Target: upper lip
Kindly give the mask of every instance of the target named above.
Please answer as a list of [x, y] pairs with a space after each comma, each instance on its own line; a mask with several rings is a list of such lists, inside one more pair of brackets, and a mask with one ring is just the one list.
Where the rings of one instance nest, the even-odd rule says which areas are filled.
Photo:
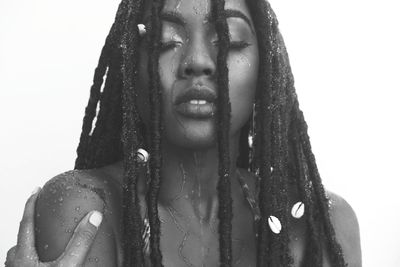
[[202, 85], [195, 85], [190, 87], [186, 90], [178, 95], [177, 96], [175, 102], [176, 106], [182, 103], [188, 102], [191, 100], [204, 100], [211, 103], [216, 102], [214, 101], [218, 98], [215, 92], [210, 88], [206, 86]]

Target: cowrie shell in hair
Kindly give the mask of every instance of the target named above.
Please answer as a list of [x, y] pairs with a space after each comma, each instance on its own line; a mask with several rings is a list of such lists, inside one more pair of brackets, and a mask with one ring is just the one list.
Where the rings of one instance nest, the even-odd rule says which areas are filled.
[[138, 27], [139, 35], [142, 36], [145, 34], [146, 34], [146, 26], [143, 24], [138, 24], [137, 27]]
[[149, 158], [149, 153], [145, 150], [141, 148], [137, 150], [137, 156], [141, 162], [147, 162]]
[[268, 221], [269, 226], [270, 228], [273, 233], [278, 234], [281, 232], [282, 228], [282, 227], [281, 223], [277, 217], [273, 216], [269, 216]]
[[249, 147], [252, 147], [253, 145], [253, 138], [254, 140], [253, 136], [249, 135], [248, 138], [248, 143]]
[[298, 202], [292, 207], [291, 214], [292, 216], [297, 219], [301, 218], [304, 214], [305, 208], [305, 206], [303, 202]]

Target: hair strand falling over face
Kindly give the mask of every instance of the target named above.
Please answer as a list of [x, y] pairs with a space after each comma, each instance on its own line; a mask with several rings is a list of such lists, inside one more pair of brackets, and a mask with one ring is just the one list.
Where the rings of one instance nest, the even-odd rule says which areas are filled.
[[[262, 267], [266, 266], [273, 267], [290, 266], [293, 262], [289, 248], [290, 219], [289, 193], [295, 187], [299, 200], [305, 204], [307, 243], [302, 266], [322, 266], [322, 244], [325, 242], [331, 266], [340, 267], [346, 266], [341, 248], [336, 239], [329, 213], [329, 202], [322, 184], [311, 148], [306, 124], [298, 103], [285, 45], [279, 32], [277, 19], [269, 4], [264, 0], [246, 0], [253, 19], [258, 41], [260, 61], [254, 115], [254, 120], [243, 128], [241, 136], [239, 162], [260, 178], [257, 184], [261, 218], [258, 223], [257, 250], [257, 266]], [[143, 254], [143, 223], [139, 208], [138, 183], [139, 176], [136, 152], [141, 146], [150, 150], [150, 183], [146, 198], [150, 228], [151, 266], [162, 266], [160, 219], [158, 215], [158, 195], [162, 182], [161, 171], [162, 167], [161, 140], [163, 126], [162, 111], [162, 94], [160, 86], [159, 67], [161, 24], [160, 13], [164, 5], [164, 0], [153, 0], [151, 8], [151, 30], [147, 32], [150, 42], [148, 47], [149, 51], [148, 72], [150, 78], [149, 93], [151, 115], [150, 138], [144, 137], [144, 127], [137, 110], [136, 97], [138, 90], [138, 52], [140, 36], [136, 25], [143, 22], [144, 0], [122, 0], [114, 22], [101, 53], [95, 72], [89, 100], [85, 113], [75, 167], [79, 169], [98, 168], [122, 160], [124, 164], [123, 207], [122, 227], [123, 231], [123, 266], [145, 266], [148, 261]], [[218, 90], [217, 137], [219, 168], [218, 196], [219, 204], [218, 214], [219, 222], [220, 266], [232, 266], [232, 203], [230, 179], [231, 162], [229, 155], [230, 102], [227, 60], [229, 53], [230, 38], [224, 10], [225, 0], [212, 0], [212, 14], [214, 18], [218, 39], [217, 71], [216, 80]], [[267, 221], [271, 215], [281, 220], [282, 230], [278, 235], [271, 232]], [[253, 141], [251, 145], [244, 141], [249, 134]], [[91, 129], [94, 119], [97, 125]]]

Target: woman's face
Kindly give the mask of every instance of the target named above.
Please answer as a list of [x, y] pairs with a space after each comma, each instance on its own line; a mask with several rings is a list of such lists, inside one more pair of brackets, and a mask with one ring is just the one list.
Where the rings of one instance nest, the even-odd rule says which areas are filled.
[[[216, 103], [219, 89], [216, 85], [216, 60], [218, 51], [215, 25], [211, 19], [211, 0], [166, 0], [162, 13], [162, 49], [159, 60], [159, 72], [163, 95], [164, 140], [172, 144], [187, 148], [198, 149], [207, 148], [215, 145], [217, 127], [215, 123], [217, 110]], [[231, 41], [231, 46], [229, 50], [227, 64], [229, 71], [229, 93], [231, 104], [231, 121], [230, 136], [238, 135], [240, 130], [248, 120], [252, 111], [257, 81], [258, 69], [258, 46], [252, 19], [244, 0], [227, 0], [225, 6]], [[150, 115], [148, 95], [148, 74], [147, 70], [148, 54], [146, 47], [146, 42], [142, 41], [140, 49], [140, 65], [138, 103], [140, 115], [147, 125], [150, 120]], [[148, 7], [145, 17], [149, 15]]]

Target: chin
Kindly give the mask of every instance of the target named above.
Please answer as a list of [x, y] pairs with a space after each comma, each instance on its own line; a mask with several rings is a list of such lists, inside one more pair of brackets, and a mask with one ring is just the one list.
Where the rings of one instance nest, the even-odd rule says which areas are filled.
[[165, 141], [172, 145], [183, 148], [183, 149], [200, 150], [210, 149], [211, 148], [216, 147], [216, 134], [215, 127], [213, 123], [207, 122], [197, 122], [187, 125], [180, 125], [176, 127], [167, 127], [165, 135]]

